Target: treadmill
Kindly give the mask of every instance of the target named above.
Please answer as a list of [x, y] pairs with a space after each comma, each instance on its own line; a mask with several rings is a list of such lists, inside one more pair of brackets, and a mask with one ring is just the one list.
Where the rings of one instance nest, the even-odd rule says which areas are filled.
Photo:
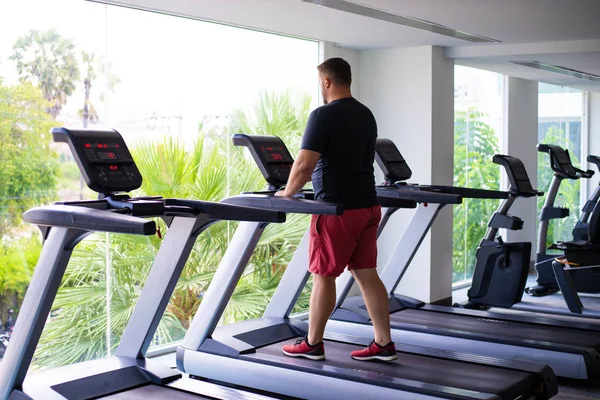
[[[591, 379], [600, 375], [600, 337], [597, 324], [541, 317], [532, 313], [506, 313], [430, 305], [418, 300], [394, 293], [418, 248], [414, 244], [424, 238], [433, 222], [435, 214], [420, 205], [409, 225], [396, 246], [381, 274], [382, 279], [390, 297], [390, 312], [393, 341], [406, 344], [428, 346], [449, 351], [471, 352], [483, 356], [525, 361], [534, 361], [549, 365], [558, 376], [580, 379]], [[326, 327], [331, 332], [361, 336], [371, 335], [372, 326], [361, 295], [345, 299], [338, 297], [338, 307]], [[399, 171], [410, 170], [394, 143], [386, 139], [377, 139], [377, 160], [388, 178], [396, 178]], [[461, 194], [465, 197], [476, 197], [473, 189], [439, 186], [422, 186], [399, 183], [395, 187], [399, 190], [433, 190]], [[500, 208], [505, 215], [509, 208], [501, 204]], [[510, 170], [509, 178], [514, 178], [517, 171]], [[352, 276], [344, 276], [345, 280], [352, 284]], [[504, 168], [512, 169], [511, 163], [505, 163]], [[348, 292], [340, 291], [337, 295], [344, 296]]]
[[[178, 371], [146, 358], [145, 355], [196, 237], [207, 227], [220, 220], [259, 221], [259, 223], [284, 222], [285, 214], [269, 210], [259, 210], [226, 204], [155, 197], [131, 198], [123, 193], [139, 188], [142, 183], [142, 178], [121, 135], [115, 131], [87, 130], [72, 130], [56, 127], [52, 132], [55, 141], [68, 143], [88, 186], [100, 194], [99, 200], [64, 202], [32, 209], [24, 214], [23, 219], [38, 226], [42, 232], [44, 243], [42, 251], [16, 323], [13, 336], [4, 358], [0, 364], [0, 399], [21, 400], [29, 399], [60, 400], [77, 400], [102, 398], [131, 400], [154, 398], [166, 398], [182, 400], [202, 398], [221, 399], [266, 399], [271, 397], [186, 378]], [[148, 236], [157, 233], [154, 217], [164, 218], [169, 227], [135, 309], [114, 357], [108, 358], [27, 374], [35, 351], [74, 247], [92, 232], [105, 232]]]
[[[264, 224], [243, 222], [239, 226], [177, 354], [178, 368], [194, 377], [250, 387], [286, 396], [314, 399], [340, 399], [363, 398], [394, 399], [501, 399], [550, 398], [557, 393], [555, 378], [549, 367], [527, 362], [514, 362], [414, 345], [399, 343], [399, 361], [391, 363], [355, 361], [350, 356], [351, 350], [368, 345], [371, 339], [350, 334], [325, 334], [327, 360], [319, 361], [286, 357], [281, 352], [281, 345], [292, 343], [307, 334], [307, 322], [289, 316], [308, 279], [308, 233], [304, 236], [269, 304], [262, 318], [216, 327], [228, 301], [248, 262], [264, 228]], [[247, 193], [225, 199], [225, 203], [245, 205], [278, 210], [286, 199], [274, 196], [275, 191], [287, 182], [293, 159], [282, 141], [274, 136], [233, 135], [234, 145], [247, 147], [271, 187], [271, 192]], [[300, 207], [293, 206], [284, 210], [289, 213], [322, 214], [340, 214], [341, 208], [334, 204], [315, 201]], [[304, 191], [299, 195], [307, 198], [315, 197], [311, 191]], [[391, 197], [399, 197], [395, 192]], [[400, 199], [399, 204], [407, 202]]]

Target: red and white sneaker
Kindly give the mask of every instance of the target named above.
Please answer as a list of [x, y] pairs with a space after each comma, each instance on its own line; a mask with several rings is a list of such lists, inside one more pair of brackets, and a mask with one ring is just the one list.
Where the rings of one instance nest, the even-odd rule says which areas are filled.
[[287, 356], [294, 357], [302, 357], [307, 358], [313, 360], [324, 360], [325, 358], [324, 346], [323, 342], [318, 343], [314, 345], [310, 345], [306, 337], [298, 340], [294, 344], [284, 345], [282, 349], [283, 353]]
[[396, 351], [395, 345], [392, 341], [385, 346], [381, 346], [374, 341], [372, 341], [368, 347], [364, 349], [354, 351], [350, 354], [353, 359], [362, 361], [373, 360], [392, 361], [398, 358]]

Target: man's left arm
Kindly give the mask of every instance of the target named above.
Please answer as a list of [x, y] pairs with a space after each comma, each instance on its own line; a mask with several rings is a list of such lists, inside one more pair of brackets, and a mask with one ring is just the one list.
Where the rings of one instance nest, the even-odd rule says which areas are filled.
[[311, 180], [311, 176], [318, 162], [321, 157], [320, 153], [310, 150], [304, 149], [300, 150], [296, 159], [293, 164], [288, 181], [285, 189], [276, 193], [277, 196], [292, 197], [303, 188], [305, 184]]

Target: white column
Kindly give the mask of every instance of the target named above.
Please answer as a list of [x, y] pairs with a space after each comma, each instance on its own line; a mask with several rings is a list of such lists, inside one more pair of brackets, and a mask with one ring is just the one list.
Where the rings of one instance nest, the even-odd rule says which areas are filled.
[[[454, 112], [454, 61], [444, 58], [441, 47], [422, 47], [360, 51], [359, 99], [372, 110], [377, 120], [380, 137], [393, 139], [413, 171], [412, 182], [452, 185], [453, 176]], [[452, 268], [452, 216], [451, 207], [443, 210], [413, 261], [396, 292], [432, 302], [451, 298]], [[414, 212], [401, 210], [393, 217], [379, 243], [380, 263], [382, 267]]]
[[[589, 154], [592, 155], [600, 156], [600, 92], [589, 92], [588, 122], [588, 144]], [[587, 165], [587, 169], [591, 169], [595, 171], [595, 176], [588, 180], [588, 198], [594, 192], [600, 181], [600, 172], [592, 165]], [[585, 169], [586, 164], [582, 161], [583, 169]]]
[[[533, 188], [537, 188], [537, 156], [538, 104], [538, 82], [506, 76], [505, 81], [504, 112], [504, 153], [519, 158], [524, 164], [532, 184]], [[506, 231], [505, 241], [528, 241], [532, 243], [532, 259], [534, 261], [536, 245], [537, 207], [535, 198], [519, 198], [514, 204], [509, 213], [524, 219], [524, 229], [517, 231]], [[504, 189], [506, 189], [508, 184], [504, 170], [502, 170]], [[540, 188], [539, 190], [545, 190], [548, 188]]]

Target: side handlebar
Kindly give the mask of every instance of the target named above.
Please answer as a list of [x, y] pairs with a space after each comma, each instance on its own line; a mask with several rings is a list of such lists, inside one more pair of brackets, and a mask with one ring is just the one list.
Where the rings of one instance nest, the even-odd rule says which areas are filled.
[[224, 220], [247, 221], [278, 223], [285, 222], [286, 218], [286, 214], [281, 211], [262, 209], [236, 205], [196, 200], [178, 199], [169, 199], [166, 204], [170, 205], [188, 207], [199, 213], [207, 214], [208, 219]]
[[[377, 187], [377, 193], [379, 197], [391, 197], [393, 196], [398, 199], [410, 200], [416, 202], [422, 203], [443, 204], [462, 204], [462, 196], [457, 194], [447, 193], [432, 189], [427, 186], [413, 186], [395, 185], [397, 186], [383, 187]], [[386, 195], [387, 190], [390, 194]]]
[[509, 197], [509, 193], [504, 191], [481, 189], [470, 188], [460, 187], [441, 185], [425, 185], [421, 187], [427, 190], [440, 191], [446, 193], [459, 195], [463, 198], [494, 199], [506, 199]]
[[230, 197], [222, 200], [221, 203], [228, 204], [232, 204], [278, 211], [287, 213], [308, 214], [339, 215], [343, 214], [343, 206], [336, 204], [297, 198], [281, 197], [265, 195], [247, 194]]
[[24, 221], [40, 226], [59, 227], [77, 229], [89, 231], [144, 235], [152, 235], [156, 233], [156, 225], [154, 221], [128, 215], [121, 214], [109, 211], [72, 206], [64, 205], [51, 205], [33, 208], [24, 213], [23, 218]]

